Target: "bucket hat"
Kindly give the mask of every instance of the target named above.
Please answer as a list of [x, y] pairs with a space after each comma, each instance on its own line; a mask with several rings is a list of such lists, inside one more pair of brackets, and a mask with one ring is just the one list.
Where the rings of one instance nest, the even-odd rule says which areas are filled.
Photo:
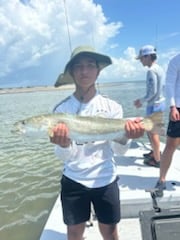
[[64, 73], [61, 73], [58, 78], [55, 84], [56, 87], [60, 85], [72, 83], [74, 83], [73, 79], [70, 73], [70, 69], [74, 62], [77, 57], [82, 56], [87, 56], [92, 58], [96, 60], [99, 66], [100, 70], [101, 70], [111, 64], [112, 64], [112, 61], [110, 57], [106, 55], [96, 52], [96, 51], [93, 47], [89, 46], [80, 46], [76, 48], [75, 48], [71, 55], [70, 59], [67, 63], [64, 70]]

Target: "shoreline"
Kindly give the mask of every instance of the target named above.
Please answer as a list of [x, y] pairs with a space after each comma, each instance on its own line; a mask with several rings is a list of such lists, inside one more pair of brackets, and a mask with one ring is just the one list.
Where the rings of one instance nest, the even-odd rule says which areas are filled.
[[[73, 84], [65, 84], [57, 87], [53, 86], [41, 86], [23, 87], [14, 87], [0, 88], [0, 95], [5, 94], [23, 93], [37, 92], [40, 91], [52, 91], [71, 90], [75, 89], [75, 85]], [[96, 84], [100, 86], [107, 87], [116, 85], [118, 86], [125, 83], [128, 83], [128, 82], [106, 82], [104, 83], [98, 83]], [[134, 81], [129, 81], [129, 82], [130, 83], [134, 83]]]
[[58, 87], [50, 86], [42, 86], [28, 87], [6, 88], [1, 88], [0, 91], [0, 95], [5, 94], [23, 93], [37, 92], [40, 91], [57, 91], [74, 89], [74, 84], [70, 84], [68, 85], [63, 85]]

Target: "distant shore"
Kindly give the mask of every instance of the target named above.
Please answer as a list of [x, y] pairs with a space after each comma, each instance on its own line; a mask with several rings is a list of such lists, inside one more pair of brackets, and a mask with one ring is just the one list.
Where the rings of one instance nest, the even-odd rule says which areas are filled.
[[29, 87], [25, 87], [9, 88], [0, 88], [0, 95], [2, 94], [6, 94], [21, 93], [25, 93], [41, 91], [56, 91], [63, 90], [74, 89], [74, 84], [69, 84], [67, 85], [63, 85], [58, 87], [50, 86], [43, 86]]
[[[23, 93], [35, 92], [42, 91], [59, 91], [66, 90], [75, 89], [75, 85], [73, 84], [65, 84], [58, 87], [50, 86], [38, 86], [26, 87], [4, 88], [0, 88], [0, 95], [3, 94]], [[128, 82], [128, 81], [125, 82], [116, 82], [100, 83], [96, 83], [101, 87], [107, 87], [115, 85], [119, 86], [120, 85], [125, 83], [126, 85]], [[135, 81], [129, 81], [130, 82], [128, 83], [132, 83]]]

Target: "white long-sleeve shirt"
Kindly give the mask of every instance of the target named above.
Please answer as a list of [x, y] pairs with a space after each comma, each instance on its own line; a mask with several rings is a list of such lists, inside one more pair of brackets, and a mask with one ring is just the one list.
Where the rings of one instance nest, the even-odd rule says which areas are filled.
[[166, 74], [166, 95], [169, 107], [170, 106], [175, 106], [179, 108], [180, 108], [180, 54], [178, 54], [170, 60]]
[[[129, 147], [129, 143], [124, 146], [118, 143], [107, 141], [101, 141], [89, 143], [81, 145], [78, 144], [73, 141], [71, 145], [67, 148], [63, 148], [59, 146], [56, 146], [55, 151], [56, 155], [64, 162], [64, 169], [63, 174], [69, 178], [86, 186], [90, 188], [102, 187], [107, 185], [114, 181], [117, 176], [116, 169], [116, 165], [113, 156], [115, 154], [119, 155], [124, 153]], [[123, 111], [121, 105], [120, 105], [114, 101], [99, 94], [96, 94], [94, 98], [87, 103], [82, 103], [77, 100], [73, 95], [69, 97], [63, 101], [55, 107], [54, 112], [58, 112], [76, 114], [88, 116], [99, 116], [109, 118], [123, 118]]]
[[153, 63], [151, 67], [148, 69], [146, 77], [146, 94], [143, 98], [139, 99], [141, 100], [141, 103], [147, 102], [147, 106], [152, 106], [157, 103], [159, 103], [165, 101], [165, 75], [164, 71], [158, 64], [154, 63]]

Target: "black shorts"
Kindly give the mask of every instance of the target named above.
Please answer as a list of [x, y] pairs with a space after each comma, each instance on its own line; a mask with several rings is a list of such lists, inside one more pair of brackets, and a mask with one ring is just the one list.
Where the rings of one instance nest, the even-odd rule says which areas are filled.
[[90, 217], [91, 207], [91, 203], [93, 204], [94, 210], [97, 218], [100, 223], [107, 224], [114, 224], [119, 222], [121, 217], [120, 212], [120, 206], [119, 189], [118, 185], [117, 180], [110, 184], [106, 186], [97, 188], [89, 188], [74, 181], [70, 179], [63, 175], [61, 182], [61, 197], [63, 212], [63, 219], [65, 224], [70, 225], [79, 224], [88, 221]]
[[[174, 138], [179, 138], [180, 136], [180, 121], [176, 121], [176, 122], [170, 120], [168, 124], [167, 132], [167, 136]], [[180, 108], [178, 108], [179, 113], [180, 112]]]

